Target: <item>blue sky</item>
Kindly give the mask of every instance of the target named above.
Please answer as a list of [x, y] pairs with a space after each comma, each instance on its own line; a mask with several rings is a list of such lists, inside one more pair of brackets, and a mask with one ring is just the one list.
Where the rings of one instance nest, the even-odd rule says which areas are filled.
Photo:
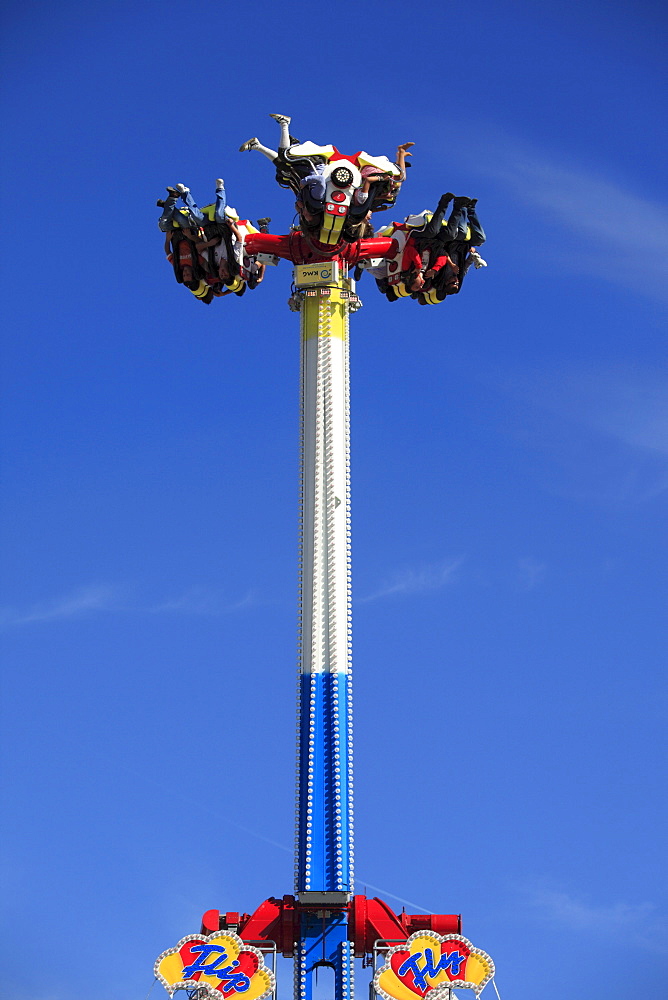
[[358, 889], [416, 909], [462, 913], [465, 933], [494, 957], [502, 1000], [662, 996], [667, 969], [661, 735], [665, 731], [667, 430], [666, 371], [667, 254], [665, 12], [658, 3], [481, 1], [463, 6], [253, 4], [26, 2], [4, 12], [5, 217], [3, 446], [4, 846], [3, 986], [10, 1000], [142, 1000], [150, 989], [155, 955], [198, 927], [205, 909], [245, 910], [292, 889], [294, 679], [296, 615], [298, 323], [286, 307], [291, 269], [283, 262], [255, 293], [204, 308], [176, 284], [164, 260], [155, 204], [167, 184], [187, 183], [204, 203], [220, 175], [240, 215], [273, 217], [272, 231], [286, 232], [293, 206], [262, 156], [236, 151], [253, 134], [272, 145], [278, 132], [269, 112], [291, 113], [297, 137], [391, 155], [400, 141], [417, 143], [395, 217], [432, 206], [446, 189], [478, 198], [489, 268], [469, 275], [462, 295], [435, 309], [385, 301], [365, 278], [352, 332], [354, 638]]

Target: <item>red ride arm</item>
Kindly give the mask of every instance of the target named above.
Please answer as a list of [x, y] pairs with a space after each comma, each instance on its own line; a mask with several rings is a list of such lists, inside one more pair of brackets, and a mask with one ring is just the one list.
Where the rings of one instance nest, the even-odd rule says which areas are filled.
[[261, 253], [273, 254], [284, 259], [292, 260], [291, 251], [291, 238], [287, 235], [277, 235], [265, 233], [253, 233], [246, 237], [244, 245], [247, 254], [251, 256]]
[[355, 258], [355, 262], [360, 259], [393, 257], [398, 251], [398, 246], [395, 240], [390, 237], [376, 237], [359, 240], [355, 246], [359, 249]]
[[342, 244], [336, 249], [324, 246], [321, 253], [314, 240], [310, 247], [299, 232], [289, 235], [281, 235], [254, 233], [246, 237], [245, 244], [246, 253], [252, 256], [258, 253], [272, 254], [297, 263], [321, 262], [340, 258], [350, 263], [355, 263], [362, 258], [385, 257], [394, 255], [399, 251], [396, 243], [391, 237], [382, 237], [363, 239], [351, 244]]

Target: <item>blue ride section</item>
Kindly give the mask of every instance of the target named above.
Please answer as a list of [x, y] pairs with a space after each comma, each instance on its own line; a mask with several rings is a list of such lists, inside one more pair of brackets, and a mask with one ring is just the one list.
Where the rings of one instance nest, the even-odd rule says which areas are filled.
[[297, 832], [296, 892], [335, 892], [352, 893], [354, 885], [354, 858], [352, 820], [352, 695], [350, 674], [316, 672], [301, 675], [300, 705], [299, 798], [297, 809]]
[[354, 958], [353, 945], [348, 939], [348, 914], [346, 910], [336, 913], [314, 910], [301, 913], [301, 940], [296, 949], [294, 969], [295, 985], [294, 994], [295, 1000], [312, 1000], [319, 969], [324, 967], [333, 969], [335, 980], [333, 1000], [354, 1000]]

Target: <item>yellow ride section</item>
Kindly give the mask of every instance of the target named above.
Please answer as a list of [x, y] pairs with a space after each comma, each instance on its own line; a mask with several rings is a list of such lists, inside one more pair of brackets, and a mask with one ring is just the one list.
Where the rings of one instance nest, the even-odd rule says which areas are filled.
[[318, 238], [321, 243], [326, 244], [334, 245], [339, 242], [341, 233], [346, 216], [332, 215], [326, 212], [324, 212], [323, 223]]
[[347, 321], [349, 305], [348, 291], [344, 284], [347, 279], [341, 279], [333, 285], [306, 290], [301, 306], [301, 322], [302, 336], [304, 340], [311, 339], [317, 337], [323, 338], [327, 337], [344, 340], [347, 335]]

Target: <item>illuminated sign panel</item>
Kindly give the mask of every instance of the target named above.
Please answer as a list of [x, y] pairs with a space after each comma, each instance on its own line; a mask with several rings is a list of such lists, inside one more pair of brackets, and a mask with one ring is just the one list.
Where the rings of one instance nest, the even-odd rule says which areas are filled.
[[159, 979], [171, 995], [178, 989], [204, 987], [212, 998], [233, 998], [239, 995], [245, 1000], [263, 1000], [275, 991], [275, 978], [272, 972], [265, 967], [263, 954], [257, 949], [244, 943], [237, 935], [231, 932], [216, 932], [208, 936], [190, 935], [180, 940], [176, 946], [162, 953], [157, 960], [154, 967], [155, 977]]
[[474, 947], [469, 940], [457, 934], [441, 935], [427, 931], [419, 931], [409, 937], [405, 944], [388, 950], [384, 966], [374, 976], [374, 990], [386, 1000], [415, 1000], [429, 995], [429, 1000], [438, 1000], [438, 993], [453, 988], [472, 988], [478, 995], [494, 975], [494, 964], [486, 953]]

